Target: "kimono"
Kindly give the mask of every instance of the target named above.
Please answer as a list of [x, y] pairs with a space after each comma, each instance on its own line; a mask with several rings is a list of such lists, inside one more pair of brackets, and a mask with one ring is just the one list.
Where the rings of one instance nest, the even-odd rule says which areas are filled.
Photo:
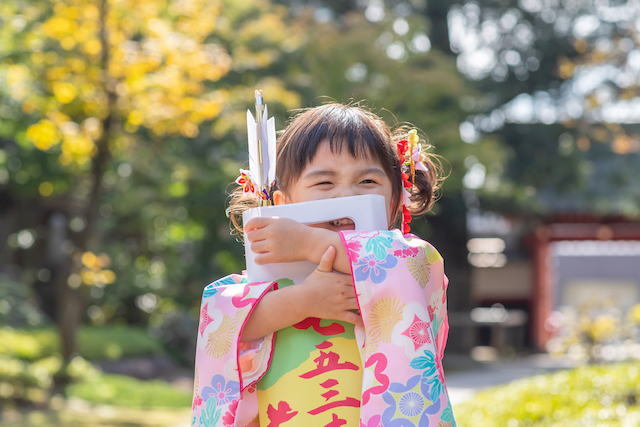
[[[444, 273], [443, 259], [433, 246], [411, 234], [404, 235], [398, 230], [385, 231], [348, 231], [340, 233], [349, 258], [356, 295], [364, 326], [352, 329], [357, 347], [356, 363], [345, 361], [342, 354], [333, 352], [333, 341], [328, 339], [316, 345], [317, 351], [305, 363], [317, 363], [318, 369], [332, 365], [338, 369], [360, 371], [359, 399], [342, 396], [339, 381], [331, 378], [319, 384], [328, 392], [322, 394], [324, 406], [308, 413], [313, 414], [340, 406], [359, 407], [359, 427], [451, 427], [456, 425], [444, 379], [442, 360], [448, 332], [446, 305], [446, 292], [448, 281]], [[332, 426], [351, 425], [330, 410], [323, 413], [324, 421], [311, 423], [301, 421], [307, 413], [299, 411], [294, 402], [285, 400], [261, 409], [258, 400], [258, 384], [268, 371], [274, 355], [275, 333], [251, 343], [239, 343], [242, 329], [253, 309], [265, 293], [278, 287], [278, 282], [248, 283], [244, 275], [230, 275], [207, 286], [204, 290], [201, 308], [196, 355], [194, 394], [192, 410], [192, 425], [199, 427], [230, 426]], [[310, 318], [293, 327], [320, 329], [328, 325], [338, 328], [338, 322]]]

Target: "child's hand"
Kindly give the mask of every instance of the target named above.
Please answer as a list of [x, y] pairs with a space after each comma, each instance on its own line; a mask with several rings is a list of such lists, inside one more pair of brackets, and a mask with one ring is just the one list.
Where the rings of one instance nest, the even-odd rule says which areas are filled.
[[309, 317], [338, 320], [361, 326], [363, 325], [362, 318], [350, 310], [358, 309], [358, 306], [351, 276], [333, 271], [333, 263], [336, 256], [336, 249], [331, 245], [324, 253], [316, 270], [299, 285], [306, 287], [304, 300]]
[[256, 264], [261, 265], [273, 263], [301, 261], [307, 259], [307, 255], [308, 245], [310, 241], [311, 227], [306, 226], [288, 218], [270, 217], [260, 217], [249, 220], [245, 226], [245, 232], [248, 240], [251, 244], [251, 250], [257, 255], [255, 259]]

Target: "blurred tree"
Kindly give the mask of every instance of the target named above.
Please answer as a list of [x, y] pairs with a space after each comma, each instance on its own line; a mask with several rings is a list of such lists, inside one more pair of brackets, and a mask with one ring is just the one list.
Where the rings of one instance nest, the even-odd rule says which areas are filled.
[[[597, 211], [635, 215], [640, 213], [633, 185], [640, 149], [634, 100], [637, 95], [638, 55], [637, 4], [619, 0], [599, 2], [578, 2], [571, 0], [520, 1], [446, 1], [438, 2], [383, 0], [367, 0], [359, 2], [340, 2], [319, 0], [318, 18], [342, 21], [346, 10], [360, 9], [371, 23], [394, 19], [397, 26], [402, 27], [408, 19], [421, 14], [427, 18], [426, 34], [430, 43], [441, 52], [455, 54], [458, 68], [473, 84], [480, 96], [464, 96], [460, 101], [469, 116], [460, 129], [464, 140], [475, 144], [483, 135], [491, 135], [500, 140], [512, 160], [505, 165], [468, 161], [467, 166], [472, 193], [481, 197], [484, 207], [519, 214], [539, 213], [559, 208], [590, 209], [592, 193], [584, 189], [596, 187], [604, 191]], [[606, 142], [610, 149], [590, 151], [587, 147], [595, 147], [596, 143]], [[570, 192], [572, 202], [558, 204]], [[610, 197], [621, 190], [626, 197]], [[594, 176], [596, 168], [607, 176]], [[496, 175], [502, 175], [502, 181], [495, 180]]]
[[[290, 108], [298, 105], [298, 98], [276, 78], [264, 79], [283, 52], [295, 50], [300, 42], [294, 26], [282, 23], [287, 11], [264, 2], [200, 1], [169, 2], [160, 0], [127, 1], [89, 0], [20, 2], [9, 0], [0, 4], [0, 75], [5, 83], [0, 89], [0, 135], [3, 139], [0, 180], [18, 198], [32, 197], [60, 212], [58, 253], [65, 250], [53, 278], [57, 283], [57, 320], [62, 338], [63, 358], [69, 362], [76, 347], [75, 334], [86, 309], [90, 288], [93, 299], [104, 296], [103, 287], [117, 281], [107, 253], [95, 254], [107, 247], [106, 238], [121, 237], [121, 241], [108, 240], [116, 267], [136, 266], [114, 288], [103, 308], [93, 306], [88, 315], [97, 319], [113, 316], [117, 310], [108, 300], [128, 295], [134, 283], [140, 288], [160, 289], [168, 269], [185, 261], [182, 273], [193, 264], [193, 251], [184, 250], [210, 232], [217, 233], [217, 224], [210, 228], [208, 214], [188, 211], [189, 203], [206, 192], [217, 191], [233, 178], [228, 166], [220, 171], [210, 170], [237, 156], [238, 147], [233, 137], [244, 128], [243, 107], [250, 103], [254, 83], [268, 90], [275, 106]], [[151, 291], [137, 296], [136, 306], [151, 313], [160, 299]], [[228, 143], [211, 146], [212, 140], [228, 139]], [[232, 255], [219, 262], [234, 264]], [[18, 242], [20, 249], [31, 247]], [[223, 211], [221, 204], [211, 208]], [[210, 128], [210, 135], [200, 132]]]
[[635, 23], [638, 18], [638, 7], [623, 1], [581, 2], [563, 0], [539, 2], [470, 2], [453, 6], [448, 15], [452, 50], [458, 54], [458, 68], [469, 78], [476, 81], [476, 87], [485, 95], [462, 99], [462, 105], [471, 114], [460, 128], [465, 139], [474, 143], [481, 134], [493, 134], [509, 147], [513, 156], [506, 173], [511, 183], [512, 192], [500, 193], [491, 190], [490, 186], [480, 185], [477, 190], [483, 197], [484, 207], [509, 212], [548, 213], [565, 210], [640, 216], [640, 198], [634, 184], [638, 176], [640, 142], [634, 105], [637, 101], [637, 61], [639, 40]]

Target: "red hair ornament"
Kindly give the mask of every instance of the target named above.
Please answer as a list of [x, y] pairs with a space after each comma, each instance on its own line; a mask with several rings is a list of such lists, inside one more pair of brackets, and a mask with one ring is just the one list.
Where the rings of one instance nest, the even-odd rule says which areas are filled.
[[[407, 139], [399, 141], [396, 146], [399, 157], [401, 162], [403, 186], [402, 191], [402, 226], [401, 230], [403, 234], [409, 233], [411, 229], [409, 225], [412, 219], [411, 213], [408, 208], [411, 202], [409, 189], [413, 186], [412, 182], [415, 182], [415, 171], [418, 170], [426, 171], [427, 170], [422, 161], [424, 159], [416, 130], [409, 131]], [[411, 173], [411, 180], [408, 174]]]

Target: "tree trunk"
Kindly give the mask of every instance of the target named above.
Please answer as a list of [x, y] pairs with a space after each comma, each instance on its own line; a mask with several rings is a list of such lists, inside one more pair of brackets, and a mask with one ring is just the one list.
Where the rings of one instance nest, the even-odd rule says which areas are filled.
[[102, 48], [102, 67], [104, 90], [108, 97], [109, 103], [109, 112], [102, 122], [103, 130], [102, 136], [96, 143], [96, 152], [92, 160], [91, 178], [92, 184], [88, 202], [83, 206], [85, 226], [74, 240], [75, 247], [72, 254], [64, 264], [57, 284], [58, 300], [58, 316], [57, 321], [60, 334], [62, 355], [65, 366], [69, 363], [77, 350], [77, 331], [81, 323], [88, 299], [88, 287], [83, 284], [70, 286], [69, 279], [73, 274], [79, 274], [82, 266], [81, 257], [94, 243], [96, 232], [103, 179], [110, 157], [109, 143], [113, 124], [113, 114], [116, 98], [113, 86], [109, 79], [108, 73], [109, 55], [108, 36], [106, 27], [107, 7], [107, 0], [102, 0], [100, 11], [101, 24], [100, 37]]
[[431, 28], [429, 36], [432, 46], [445, 53], [452, 55], [454, 55], [450, 47], [450, 43], [448, 31], [448, 25], [447, 18], [448, 12], [453, 2], [449, 0], [442, 0], [438, 1], [427, 1], [427, 6], [424, 12], [427, 18], [430, 20]]

